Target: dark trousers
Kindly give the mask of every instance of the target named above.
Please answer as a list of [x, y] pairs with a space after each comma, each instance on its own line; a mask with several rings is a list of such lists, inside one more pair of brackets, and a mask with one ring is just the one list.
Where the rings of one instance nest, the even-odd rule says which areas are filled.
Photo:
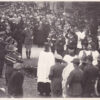
[[4, 60], [0, 60], [0, 76], [1, 78], [2, 74], [4, 64]]
[[18, 51], [22, 56], [22, 43], [20, 42], [18, 42], [18, 47], [17, 45], [18, 49]]
[[24, 76], [22, 72], [21, 71], [13, 70], [13, 72], [9, 80], [8, 85], [8, 93], [10, 96], [17, 97], [18, 98], [23, 96], [23, 86]]
[[50, 87], [50, 83], [46, 82], [48, 83], [39, 82], [38, 85], [38, 90], [41, 94], [46, 93], [46, 95], [49, 95], [51, 91]]
[[13, 72], [13, 65], [7, 64], [6, 65], [6, 71], [5, 72], [6, 84], [8, 84], [10, 78]]

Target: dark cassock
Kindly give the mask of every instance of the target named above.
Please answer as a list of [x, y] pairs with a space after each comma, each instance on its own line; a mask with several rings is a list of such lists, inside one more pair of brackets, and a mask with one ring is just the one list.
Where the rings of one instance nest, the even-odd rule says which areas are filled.
[[61, 35], [57, 37], [56, 47], [57, 53], [61, 55], [62, 57], [64, 53], [64, 51], [65, 39], [63, 35]]
[[67, 34], [66, 33], [66, 37], [68, 40], [67, 48], [69, 48], [71, 46], [72, 49], [73, 47], [75, 54], [77, 51], [77, 43], [78, 39], [77, 35], [74, 34], [76, 33], [71, 32]]
[[21, 21], [17, 24], [16, 25], [16, 26], [13, 37], [17, 42], [18, 43], [17, 48], [18, 46], [18, 51], [21, 55], [22, 53], [22, 46], [24, 42], [24, 38], [25, 38], [23, 31], [24, 29], [22, 20], [19, 20]]
[[51, 47], [51, 51], [54, 53], [55, 53], [56, 47], [56, 43], [57, 35], [56, 34], [52, 34], [50, 38]]
[[44, 36], [43, 23], [41, 21], [39, 24], [37, 36], [38, 41], [37, 42], [38, 46], [43, 46], [44, 42]]
[[34, 37], [33, 42], [34, 44], [38, 44], [38, 38], [39, 40], [38, 35], [39, 31], [38, 28], [38, 24], [35, 24], [33, 29]]
[[49, 34], [50, 30], [50, 26], [49, 23], [45, 22], [43, 25], [43, 29], [44, 33], [43, 31], [44, 37], [44, 42], [47, 42], [47, 38]]

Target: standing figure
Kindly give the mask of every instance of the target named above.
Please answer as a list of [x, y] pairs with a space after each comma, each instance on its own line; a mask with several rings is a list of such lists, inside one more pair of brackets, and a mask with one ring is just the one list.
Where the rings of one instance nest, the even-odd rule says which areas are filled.
[[10, 97], [14, 97], [18, 98], [23, 96], [23, 86], [24, 76], [21, 70], [22, 67], [20, 63], [18, 62], [17, 61], [14, 65], [14, 68], [8, 83], [8, 95], [9, 93]]
[[83, 82], [84, 80], [83, 87], [83, 96], [86, 97], [94, 97], [95, 95], [95, 90], [94, 86], [95, 88], [95, 83], [98, 76], [98, 68], [97, 67], [92, 65], [92, 63], [93, 59], [91, 55], [87, 56], [87, 61], [86, 62], [87, 64], [85, 68], [84, 69], [84, 78]]
[[[15, 58], [14, 52], [18, 49], [16, 48], [12, 45], [7, 45], [5, 49], [6, 49], [7, 53], [5, 56], [6, 69], [5, 74], [6, 79], [6, 83], [8, 86], [8, 82], [10, 78], [13, 71], [13, 65], [16, 61], [16, 56]], [[18, 56], [18, 55], [17, 54], [17, 56]]]
[[[65, 65], [61, 63], [62, 61], [62, 58], [56, 58], [56, 64], [53, 66], [52, 66], [50, 71], [49, 78], [51, 81], [51, 92], [53, 97], [61, 97], [62, 95], [62, 72], [65, 66]], [[60, 60], [61, 60], [61, 61], [60, 61]]]
[[40, 93], [40, 95], [43, 95], [45, 93], [47, 96], [50, 95], [51, 90], [50, 87], [51, 80], [50, 82], [49, 76], [51, 65], [52, 67], [55, 63], [55, 59], [53, 53], [49, 51], [50, 48], [48, 43], [45, 43], [45, 47], [44, 51], [41, 51], [38, 62], [37, 75], [38, 89], [38, 90]]
[[6, 45], [3, 38], [4, 34], [0, 34], [0, 79], [2, 77], [2, 73], [4, 64], [4, 58], [6, 53], [5, 49], [5, 45]]
[[25, 29], [25, 43], [26, 53], [27, 59], [30, 59], [31, 54], [31, 50], [33, 42], [33, 32], [31, 28], [29, 27]]
[[85, 31], [81, 28], [80, 27], [79, 31], [76, 32], [76, 34], [78, 38], [77, 46], [78, 50], [78, 53], [82, 48], [82, 41], [85, 37]]
[[56, 45], [57, 53], [61, 55], [62, 57], [64, 53], [64, 51], [65, 39], [63, 35], [62, 34], [58, 36]]
[[66, 83], [67, 95], [71, 97], [81, 97], [82, 93], [82, 86], [83, 76], [83, 72], [79, 67], [79, 63], [80, 63], [78, 58], [76, 58], [71, 62], [73, 62], [74, 68], [70, 73], [69, 75]]
[[73, 55], [73, 52], [69, 52], [69, 54], [66, 54], [63, 59], [67, 64], [67, 65], [64, 69], [62, 73], [62, 87], [63, 91], [62, 95], [63, 97], [67, 97], [66, 91], [67, 93], [66, 89], [66, 85], [67, 79], [70, 73], [74, 68], [73, 63], [72, 64], [73, 59], [77, 57], [74, 53]]

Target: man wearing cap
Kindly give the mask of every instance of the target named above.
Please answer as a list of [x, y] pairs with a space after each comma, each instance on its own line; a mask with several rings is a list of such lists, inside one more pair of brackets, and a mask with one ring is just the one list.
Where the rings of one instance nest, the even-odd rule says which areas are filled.
[[67, 80], [66, 84], [67, 94], [69, 97], [81, 97], [82, 93], [82, 86], [83, 76], [83, 72], [79, 67], [80, 62], [78, 58], [76, 58], [71, 62], [73, 62], [74, 68], [70, 73]]
[[92, 61], [93, 61], [92, 55], [91, 55], [87, 56], [86, 60], [87, 58], [86, 63], [87, 63], [85, 68], [84, 69], [84, 78], [83, 82], [84, 80], [83, 87], [83, 96], [86, 97], [91, 97], [95, 96], [95, 92], [94, 88], [96, 80], [98, 76], [98, 68], [97, 67], [92, 65]]
[[13, 45], [7, 45], [5, 49], [6, 49], [7, 53], [5, 56], [6, 69], [5, 74], [6, 80], [6, 84], [8, 84], [8, 82], [13, 71], [13, 64], [16, 63], [17, 59], [21, 58], [21, 55], [20, 57], [19, 53], [16, 52], [17, 48]]
[[50, 48], [48, 43], [46, 41], [44, 51], [41, 51], [38, 62], [37, 75], [38, 89], [38, 90], [40, 93], [40, 95], [43, 95], [45, 93], [47, 96], [50, 95], [50, 90], [51, 92], [50, 87], [50, 82], [51, 82], [49, 78], [49, 76], [51, 65], [52, 67], [55, 63], [55, 59], [54, 56], [52, 52], [50, 52]]
[[53, 97], [61, 97], [62, 95], [62, 72], [65, 66], [63, 63], [60, 62], [63, 62], [62, 57], [58, 57], [60, 58], [56, 58], [56, 64], [52, 66], [50, 71], [49, 78], [51, 81], [51, 92]]

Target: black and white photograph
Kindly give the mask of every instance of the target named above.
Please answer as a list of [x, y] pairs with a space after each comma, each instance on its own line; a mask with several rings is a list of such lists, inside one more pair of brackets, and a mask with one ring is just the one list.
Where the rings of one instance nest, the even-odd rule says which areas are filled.
[[0, 1], [0, 98], [99, 98], [100, 96], [100, 2], [98, 1], [34, 1], [30, 1]]

